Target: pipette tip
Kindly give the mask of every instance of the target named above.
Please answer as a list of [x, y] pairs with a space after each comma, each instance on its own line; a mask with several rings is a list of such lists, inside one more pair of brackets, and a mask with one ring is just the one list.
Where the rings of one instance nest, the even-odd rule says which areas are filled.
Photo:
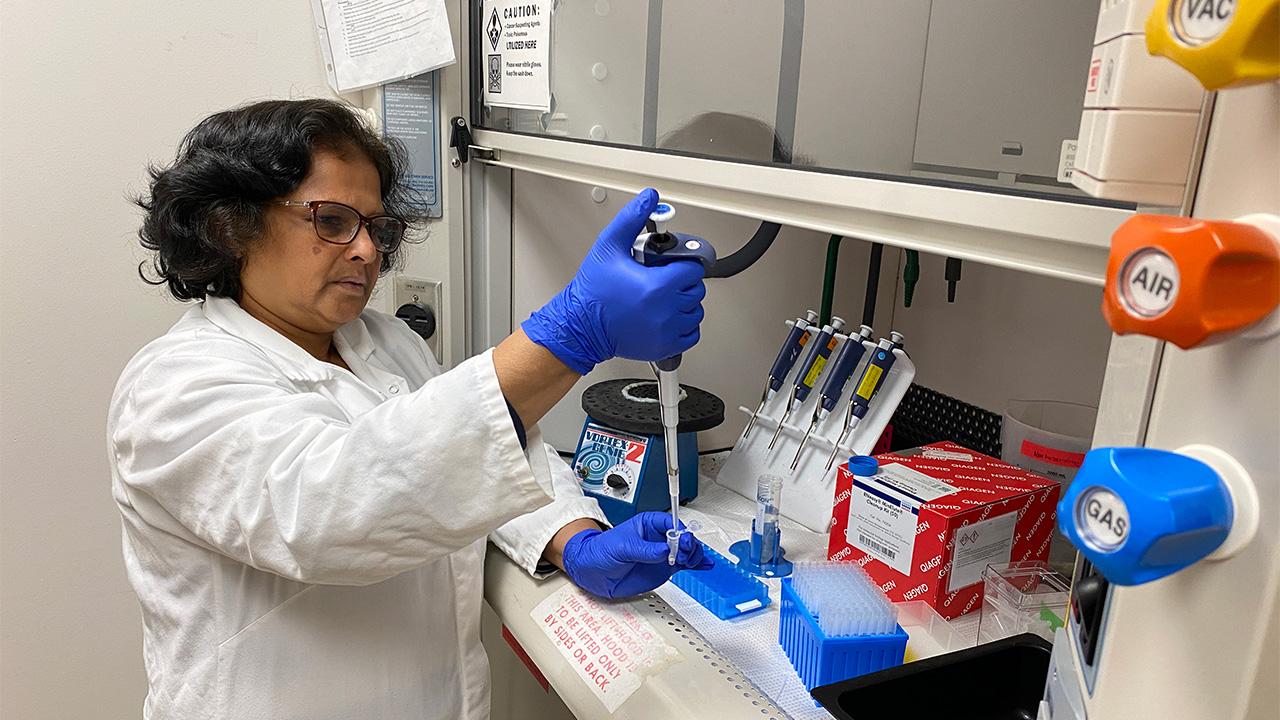
[[783, 414], [773, 435], [767, 447], [767, 450], [772, 450], [781, 434], [784, 426], [790, 414], [790, 407]]
[[808, 440], [817, 423], [816, 417], [811, 422], [798, 447], [789, 469], [794, 472], [798, 466], [801, 455]]
[[750, 417], [747, 425], [742, 434], [742, 439], [745, 439], [751, 430], [759, 414], [762, 412], [767, 401], [767, 393], [766, 397], [762, 399], [756, 411]]
[[846, 434], [842, 432], [840, 436], [838, 437], [836, 442], [826, 464], [825, 468], [829, 471], [833, 465], [837, 456], [838, 456], [840, 447], [844, 440], [845, 440]]

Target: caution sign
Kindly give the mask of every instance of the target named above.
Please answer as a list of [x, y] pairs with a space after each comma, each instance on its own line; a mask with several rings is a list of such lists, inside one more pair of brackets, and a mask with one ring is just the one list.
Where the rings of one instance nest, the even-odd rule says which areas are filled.
[[552, 19], [552, 0], [485, 0], [483, 5], [484, 29], [484, 101], [487, 105], [545, 112], [550, 111], [550, 30]]
[[680, 660], [679, 654], [630, 603], [607, 603], [586, 594], [573, 585], [566, 585], [533, 608], [531, 615], [581, 681], [586, 684], [611, 715], [639, 688], [645, 678]]

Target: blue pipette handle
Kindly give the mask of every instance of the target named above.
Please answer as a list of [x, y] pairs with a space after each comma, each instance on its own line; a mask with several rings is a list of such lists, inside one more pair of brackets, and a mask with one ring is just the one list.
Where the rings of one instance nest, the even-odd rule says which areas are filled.
[[[811, 335], [809, 329], [812, 321], [798, 318], [792, 327], [769, 372], [769, 390], [776, 392], [781, 388], [787, 374], [792, 369], [804, 346], [808, 341]], [[810, 317], [817, 316], [810, 311]]]
[[866, 349], [862, 341], [871, 334], [871, 329], [863, 324], [860, 334], [851, 335], [838, 355], [832, 370], [827, 377], [820, 392], [821, 400], [821, 408], [828, 413], [833, 410], [851, 376], [864, 354]]
[[896, 359], [894, 352], [895, 343], [887, 339], [881, 339], [876, 347], [855, 388], [852, 400], [853, 404], [853, 415], [860, 419], [866, 415], [871, 401], [883, 385]]
[[833, 319], [833, 324], [823, 326], [812, 346], [801, 368], [800, 373], [796, 376], [793, 397], [794, 401], [798, 403], [805, 401], [812, 390], [818, 378], [821, 374], [837, 343], [834, 337], [837, 328], [832, 325], [839, 319]]
[[[695, 260], [701, 262], [705, 270], [710, 270], [715, 264], [717, 258], [715, 248], [703, 238], [688, 234], [666, 231], [666, 223], [676, 214], [671, 204], [659, 202], [650, 217], [657, 222], [658, 231], [652, 232], [644, 232], [637, 237], [632, 247], [632, 258], [644, 266], [660, 266], [683, 260]], [[681, 362], [681, 356], [677, 355], [655, 363], [661, 371], [669, 371], [677, 369]]]
[[645, 266], [659, 266], [682, 260], [696, 260], [702, 263], [705, 270], [710, 270], [715, 264], [717, 259], [714, 247], [702, 237], [666, 230], [666, 224], [676, 214], [671, 204], [659, 202], [650, 218], [656, 222], [657, 231], [640, 233], [633, 244], [632, 251], [633, 258]]

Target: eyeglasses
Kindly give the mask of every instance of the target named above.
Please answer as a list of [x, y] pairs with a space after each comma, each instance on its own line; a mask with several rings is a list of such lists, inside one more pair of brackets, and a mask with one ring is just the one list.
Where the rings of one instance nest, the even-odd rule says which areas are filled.
[[351, 243], [358, 233], [361, 226], [365, 227], [376, 249], [384, 255], [393, 252], [399, 247], [406, 230], [406, 223], [399, 218], [389, 215], [366, 216], [349, 206], [338, 202], [320, 200], [304, 201], [285, 200], [272, 203], [281, 206], [308, 208], [311, 212], [311, 220], [317, 236], [322, 240], [333, 244], [344, 245]]

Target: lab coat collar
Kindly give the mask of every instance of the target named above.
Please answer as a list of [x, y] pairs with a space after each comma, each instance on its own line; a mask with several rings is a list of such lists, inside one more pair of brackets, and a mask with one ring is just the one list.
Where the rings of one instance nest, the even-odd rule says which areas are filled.
[[[247, 313], [233, 299], [210, 296], [203, 301], [203, 312], [208, 320], [226, 332], [284, 360], [280, 365], [282, 372], [291, 379], [314, 382], [328, 379], [334, 376], [338, 368], [315, 358], [283, 335]], [[344, 345], [365, 361], [373, 354], [374, 345], [362, 318], [358, 318], [336, 330], [336, 343], [342, 352]]]

